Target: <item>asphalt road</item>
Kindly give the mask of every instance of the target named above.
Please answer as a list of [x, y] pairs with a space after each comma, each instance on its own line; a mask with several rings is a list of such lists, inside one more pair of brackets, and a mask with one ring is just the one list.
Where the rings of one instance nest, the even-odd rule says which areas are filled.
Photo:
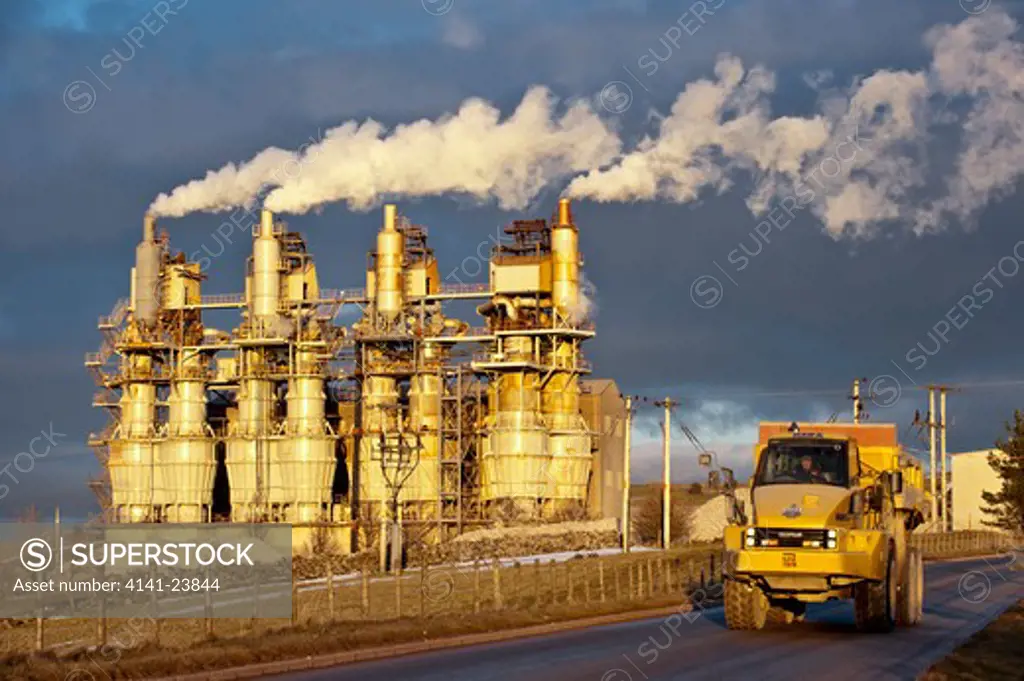
[[283, 676], [289, 681], [649, 681], [688, 679], [830, 679], [912, 679], [1024, 595], [1024, 572], [1008, 570], [1006, 558], [926, 564], [925, 620], [917, 627], [901, 628], [890, 634], [860, 634], [854, 630], [852, 607], [844, 602], [810, 607], [805, 622], [766, 628], [759, 632], [734, 632], [726, 629], [721, 608], [709, 609], [684, 619], [681, 615], [592, 628], [542, 637], [428, 653]]

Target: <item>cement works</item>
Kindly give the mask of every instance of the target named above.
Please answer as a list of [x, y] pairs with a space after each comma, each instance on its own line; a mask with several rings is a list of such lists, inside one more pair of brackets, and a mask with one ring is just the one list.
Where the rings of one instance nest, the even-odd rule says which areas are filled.
[[[612, 380], [593, 380], [581, 346], [596, 334], [580, 284], [579, 232], [566, 198], [551, 219], [514, 220], [491, 250], [488, 283], [443, 285], [426, 229], [399, 215], [394, 205], [385, 205], [375, 250], [369, 252], [364, 289], [322, 289], [305, 238], [264, 209], [255, 228], [242, 293], [204, 294], [201, 264], [171, 250], [169, 238], [147, 214], [131, 275], [131, 294], [98, 322], [103, 345], [84, 360], [100, 387], [92, 402], [110, 415], [106, 428], [88, 439], [104, 469], [92, 483], [108, 523], [268, 522], [293, 524], [295, 547], [310, 543], [324, 527], [345, 551], [367, 548], [394, 517], [414, 541], [441, 541], [497, 519], [512, 521], [618, 516], [621, 511], [625, 403]], [[454, 301], [476, 299], [482, 327], [448, 315], [445, 308]], [[237, 309], [240, 324], [228, 332], [205, 325], [204, 312]], [[335, 323], [343, 306], [358, 306], [362, 316], [349, 327]]]

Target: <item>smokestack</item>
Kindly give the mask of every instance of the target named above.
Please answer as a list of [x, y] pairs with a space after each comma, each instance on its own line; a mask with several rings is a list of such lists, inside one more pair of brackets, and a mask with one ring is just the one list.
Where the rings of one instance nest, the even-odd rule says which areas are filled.
[[272, 211], [265, 208], [261, 210], [260, 219], [260, 233], [259, 238], [264, 239], [274, 239], [273, 232], [274, 215]]
[[571, 199], [567, 198], [560, 198], [558, 205], [558, 226], [570, 226], [574, 223], [572, 221], [571, 204]]
[[143, 242], [151, 243], [155, 241], [155, 216], [151, 213], [147, 212], [144, 217], [143, 224]]
[[155, 217], [148, 212], [143, 218], [143, 238], [136, 248], [136, 262], [133, 271], [132, 294], [132, 307], [135, 320], [150, 324], [156, 321], [160, 303], [160, 249], [155, 240]]
[[280, 243], [275, 237], [273, 231], [274, 215], [272, 211], [263, 208], [260, 215], [260, 232], [253, 245], [252, 294], [251, 304], [254, 317], [269, 329], [278, 318], [278, 303], [280, 292], [280, 273], [279, 269], [280, 253]]
[[377, 238], [376, 271], [376, 308], [379, 313], [393, 317], [401, 312], [404, 302], [404, 236], [398, 231], [396, 225], [397, 213], [395, 204], [385, 204], [384, 209], [384, 224]]
[[560, 315], [572, 320], [576, 313], [579, 303], [579, 266], [578, 231], [572, 223], [571, 206], [570, 198], [559, 199], [557, 222], [551, 232], [552, 266], [552, 293], [554, 305]]

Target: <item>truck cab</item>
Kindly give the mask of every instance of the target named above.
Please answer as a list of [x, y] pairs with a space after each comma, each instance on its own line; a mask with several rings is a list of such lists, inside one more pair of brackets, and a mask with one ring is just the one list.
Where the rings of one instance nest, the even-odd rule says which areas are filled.
[[919, 619], [921, 581], [919, 556], [912, 555], [907, 545], [907, 534], [924, 520], [923, 472], [918, 464], [898, 448], [895, 424], [790, 424], [762, 423], [751, 484], [750, 511], [726, 528], [726, 616], [730, 628], [759, 629], [768, 621], [790, 621], [802, 617], [808, 603], [854, 598], [857, 603], [857, 624], [862, 629], [887, 630], [899, 620], [908, 624]]

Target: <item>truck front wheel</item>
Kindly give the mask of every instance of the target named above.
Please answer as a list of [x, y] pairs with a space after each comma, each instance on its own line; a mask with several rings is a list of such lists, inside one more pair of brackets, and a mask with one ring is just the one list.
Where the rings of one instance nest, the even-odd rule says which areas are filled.
[[768, 600], [760, 589], [755, 586], [738, 582], [732, 579], [727, 579], [725, 583], [725, 616], [727, 627], [733, 630], [760, 630], [765, 626], [769, 607]]
[[855, 616], [857, 629], [866, 632], [886, 633], [892, 631], [895, 626], [895, 607], [897, 599], [896, 593], [897, 577], [894, 573], [895, 569], [894, 552], [890, 550], [884, 580], [877, 582], [862, 582], [854, 586]]

